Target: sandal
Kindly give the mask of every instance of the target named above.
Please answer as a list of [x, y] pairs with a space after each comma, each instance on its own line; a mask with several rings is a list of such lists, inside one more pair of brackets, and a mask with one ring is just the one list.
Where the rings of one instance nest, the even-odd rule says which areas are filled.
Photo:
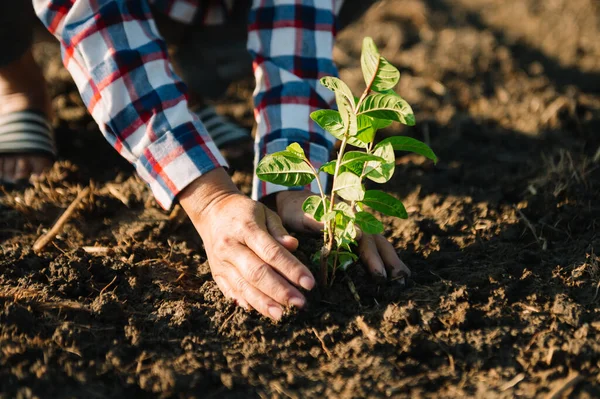
[[55, 158], [57, 154], [51, 127], [43, 113], [31, 110], [15, 112], [0, 116], [0, 155], [15, 154], [45, 154], [50, 157]]
[[215, 108], [211, 106], [203, 106], [192, 110], [199, 118], [207, 130], [213, 141], [219, 150], [224, 150], [233, 145], [238, 144], [243, 141], [251, 141], [251, 135], [246, 129], [238, 125], [217, 113]]

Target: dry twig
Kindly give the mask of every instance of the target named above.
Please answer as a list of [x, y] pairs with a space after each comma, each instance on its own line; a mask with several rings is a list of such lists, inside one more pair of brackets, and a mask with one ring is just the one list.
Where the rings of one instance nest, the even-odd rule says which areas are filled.
[[64, 226], [69, 220], [81, 202], [90, 192], [90, 188], [86, 187], [81, 191], [73, 202], [69, 206], [65, 211], [58, 219], [52, 228], [46, 233], [39, 237], [36, 241], [33, 246], [33, 251], [37, 253], [41, 252], [60, 232]]
[[358, 316], [356, 319], [356, 324], [366, 337], [370, 341], [375, 344], [379, 342], [378, 338], [377, 333], [374, 329], [367, 325], [362, 316]]
[[108, 254], [111, 250], [111, 248], [107, 247], [86, 246], [82, 247], [82, 249], [87, 253], [93, 255], [100, 256], [104, 256]]
[[556, 386], [546, 397], [546, 399], [559, 399], [563, 397], [563, 396], [569, 389], [574, 387], [584, 379], [584, 377], [580, 375], [576, 372], [572, 372], [563, 380], [559, 382]]
[[546, 250], [547, 245], [546, 241], [543, 237], [539, 237], [536, 232], [535, 228], [529, 220], [520, 209], [515, 206], [514, 208], [517, 212], [522, 220], [530, 230], [535, 238], [537, 243], [541, 246], [543, 250]]
[[525, 378], [525, 374], [523, 373], [519, 373], [521, 374], [518, 374], [512, 379], [501, 386], [500, 389], [501, 391], [505, 391], [515, 386]]
[[102, 296], [111, 285], [116, 281], [117, 277], [117, 275], [116, 274], [110, 283], [109, 283], [100, 291], [99, 296]]
[[325, 342], [324, 341], [318, 333], [316, 329], [313, 326], [312, 330], [314, 334], [320, 342], [323, 349], [329, 359], [333, 358], [331, 353], [326, 346]]
[[115, 198], [122, 202], [126, 207], [130, 207], [129, 199], [120, 191], [118, 189], [115, 185], [111, 184], [107, 184], [106, 188], [107, 188], [108, 192]]

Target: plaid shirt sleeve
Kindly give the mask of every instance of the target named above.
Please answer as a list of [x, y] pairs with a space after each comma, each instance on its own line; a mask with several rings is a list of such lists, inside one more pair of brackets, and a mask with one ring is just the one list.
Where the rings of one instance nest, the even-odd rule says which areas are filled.
[[165, 208], [169, 208], [182, 190], [199, 176], [226, 163], [202, 124], [188, 109], [185, 86], [174, 73], [167, 59], [167, 49], [155, 26], [147, 0], [126, 1], [78, 0], [33, 0], [37, 14], [49, 30], [60, 40], [64, 64], [74, 78], [83, 99], [102, 132], [119, 153], [134, 165], [140, 177], [148, 183], [158, 202]]
[[[300, 0], [254, 0], [249, 19], [248, 49], [253, 57], [253, 66], [257, 85], [254, 94], [255, 117], [257, 124], [257, 133], [255, 151], [255, 164], [267, 154], [283, 150], [294, 141], [300, 143], [311, 161], [317, 168], [328, 161], [335, 139], [310, 119], [310, 113], [317, 109], [330, 108], [334, 102], [334, 94], [319, 84], [319, 79], [326, 75], [337, 76], [337, 70], [332, 60], [335, 31], [335, 14], [342, 1]], [[261, 181], [255, 176], [253, 182], [253, 199], [259, 199], [268, 194], [291, 189]], [[314, 181], [309, 189], [318, 193], [318, 186]], [[323, 172], [320, 179], [326, 187], [326, 176]]]

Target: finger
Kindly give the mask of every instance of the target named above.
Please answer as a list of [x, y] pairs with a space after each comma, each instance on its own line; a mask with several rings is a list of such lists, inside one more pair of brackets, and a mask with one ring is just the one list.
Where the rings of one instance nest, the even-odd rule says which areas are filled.
[[397, 278], [403, 275], [403, 274], [410, 278], [411, 273], [409, 268], [406, 265], [399, 257], [394, 247], [384, 236], [376, 235], [374, 237], [378, 251], [392, 279]]
[[315, 232], [313, 233], [320, 232], [324, 229], [324, 223], [318, 221], [314, 219], [311, 215], [304, 213], [303, 212], [302, 221], [301, 223], [304, 231], [308, 233]]
[[15, 159], [14, 157], [8, 157], [4, 159], [3, 172], [3, 176], [5, 181], [11, 183], [15, 182], [14, 181]]
[[315, 280], [308, 268], [304, 265], [276, 241], [271, 236], [268, 232], [257, 227], [251, 231], [250, 235], [246, 237], [245, 242], [249, 249], [251, 250], [266, 263], [276, 270], [281, 275], [294, 284], [310, 291], [315, 286]]
[[279, 321], [283, 314], [283, 308], [271, 298], [261, 292], [246, 280], [233, 265], [227, 271], [227, 278], [231, 283], [234, 290], [255, 309], [261, 314], [274, 320]]
[[21, 157], [17, 159], [15, 167], [15, 172], [14, 176], [17, 181], [21, 180], [28, 179], [31, 173], [31, 169], [30, 164], [26, 158]]
[[295, 251], [298, 247], [298, 240], [294, 237], [290, 235], [283, 225], [281, 220], [279, 216], [274, 212], [268, 209], [266, 211], [266, 226], [269, 233], [282, 245], [289, 251]]
[[237, 304], [247, 310], [250, 310], [249, 304], [247, 302], [241, 295], [234, 290], [224, 277], [218, 276], [214, 276], [214, 279], [217, 285], [225, 297], [233, 300], [237, 302]]
[[367, 269], [373, 276], [387, 278], [387, 273], [383, 261], [380, 256], [373, 235], [369, 234], [364, 234], [362, 238], [359, 242], [359, 251], [360, 257]]
[[231, 251], [236, 256], [228, 261], [234, 264], [244, 279], [264, 294], [284, 306], [294, 306], [300, 308], [304, 306], [306, 301], [303, 295], [294, 287], [271, 267], [246, 247], [240, 246]]
[[358, 242], [360, 242], [361, 239], [362, 241], [363, 233], [359, 226], [355, 224], [356, 234], [357, 232], [355, 240]]

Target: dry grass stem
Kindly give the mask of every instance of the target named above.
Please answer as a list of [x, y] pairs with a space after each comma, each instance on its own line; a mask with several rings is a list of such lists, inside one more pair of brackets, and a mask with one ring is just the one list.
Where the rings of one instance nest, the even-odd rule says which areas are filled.
[[333, 358], [331, 353], [326, 346], [325, 342], [323, 340], [315, 328], [313, 326], [312, 330], [314, 334], [320, 342], [323, 349], [329, 359]]
[[120, 192], [116, 186], [112, 184], [107, 184], [107, 189], [110, 194], [117, 199], [123, 203], [126, 207], [130, 206], [129, 200], [124, 194]]
[[501, 391], [505, 391], [514, 387], [524, 379], [525, 379], [525, 373], [521, 373], [517, 375], [512, 379], [501, 386], [500, 389]]
[[44, 234], [37, 239], [33, 246], [33, 251], [37, 253], [41, 252], [60, 232], [63, 228], [65, 224], [69, 221], [75, 211], [84, 198], [89, 195], [90, 191], [89, 186], [80, 191], [76, 198], [69, 206], [65, 211], [58, 219], [52, 228], [45, 234]]
[[544, 399], [558, 399], [562, 398], [566, 394], [568, 390], [574, 387], [584, 379], [583, 377], [576, 372], [572, 372], [564, 379], [555, 385], [555, 387]]
[[101, 256], [107, 255], [112, 249], [113, 248], [105, 247], [85, 246], [81, 248], [87, 253], [92, 255]]

